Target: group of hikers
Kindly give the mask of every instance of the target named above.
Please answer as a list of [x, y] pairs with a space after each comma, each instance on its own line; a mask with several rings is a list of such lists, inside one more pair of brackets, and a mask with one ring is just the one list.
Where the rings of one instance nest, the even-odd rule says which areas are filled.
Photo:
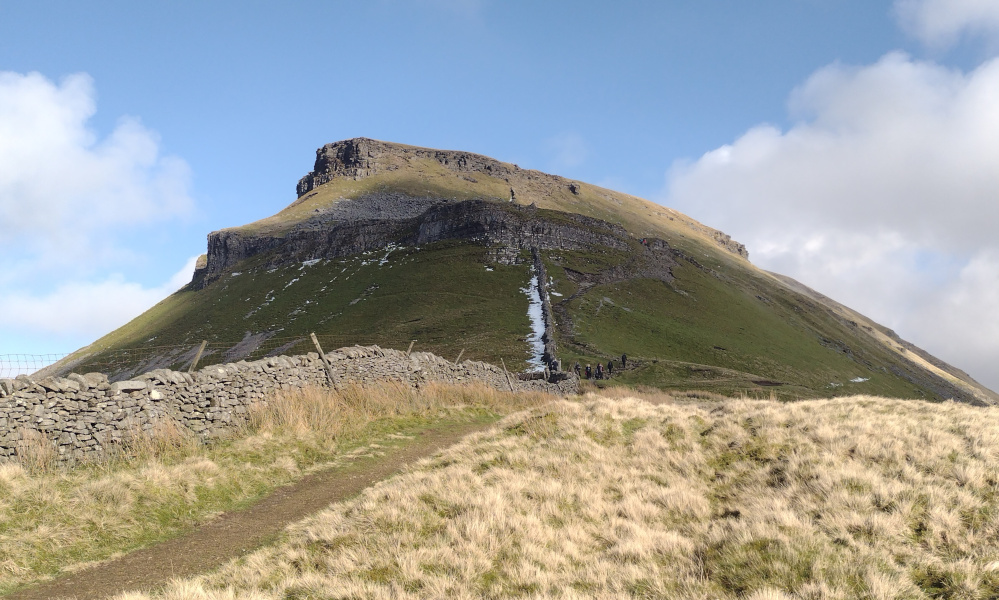
[[[599, 380], [611, 377], [614, 369], [614, 360], [607, 360], [606, 369], [603, 364], [598, 362], [595, 368], [588, 364], [583, 368], [580, 363], [576, 361], [573, 369], [577, 376], [581, 378], [585, 376], [587, 380], [597, 379]], [[621, 368], [627, 368], [627, 354], [621, 354]]]

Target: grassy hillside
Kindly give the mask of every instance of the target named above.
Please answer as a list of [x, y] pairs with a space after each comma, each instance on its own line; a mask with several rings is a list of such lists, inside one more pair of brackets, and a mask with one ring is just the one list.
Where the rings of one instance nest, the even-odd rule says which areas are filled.
[[[268, 268], [269, 255], [256, 256], [203, 290], [184, 289], [90, 348], [112, 347], [113, 352], [95, 352], [76, 370], [97, 369], [127, 349], [164, 354], [155, 348], [186, 348], [169, 359], [175, 368], [183, 368], [202, 338], [211, 343], [202, 365], [277, 352], [291, 354], [314, 350], [307, 334], [316, 332], [327, 349], [358, 343], [405, 349], [414, 339], [418, 348], [445, 356], [504, 362], [514, 371], [525, 367], [528, 356], [528, 298], [522, 291], [531, 275], [528, 265], [501, 265], [488, 260], [486, 247], [445, 241], [420, 248], [394, 248], [343, 259]], [[632, 365], [602, 385], [643, 385], [674, 390], [701, 389], [722, 393], [776, 394], [787, 399], [866, 393], [890, 396], [944, 398], [898, 374], [906, 366], [897, 355], [780, 287], [766, 287], [743, 269], [723, 264], [707, 267], [681, 260], [673, 269], [672, 283], [637, 277], [582, 289], [572, 280], [569, 271], [595, 276], [631, 261], [632, 252], [543, 252], [555, 294], [552, 298], [568, 318], [559, 340], [563, 364], [605, 362], [627, 352]]]
[[[242, 263], [237, 270], [202, 290], [184, 288], [132, 322], [90, 346], [88, 364], [104, 361], [101, 350], [169, 346], [195, 347], [203, 339], [224, 345], [242, 340], [251, 332], [263, 346], [253, 356], [283, 346], [282, 354], [303, 353], [314, 350], [307, 334], [317, 332], [327, 349], [359, 343], [406, 349], [411, 340], [417, 340], [417, 348], [453, 359], [464, 349], [463, 358], [497, 361], [502, 357], [513, 370], [524, 367], [529, 356], [526, 338], [530, 331], [527, 296], [521, 291], [530, 281], [529, 266], [493, 264], [482, 246], [440, 243], [418, 248], [393, 248], [354, 257], [274, 268], [266, 267], [269, 256], [259, 256]], [[225, 360], [225, 352], [220, 349], [202, 359], [201, 365]]]
[[549, 262], [548, 271], [555, 281], [556, 300], [563, 303], [572, 322], [572, 333], [561, 338], [565, 364], [616, 361], [626, 352], [633, 365], [606, 383], [613, 385], [645, 385], [666, 389], [703, 389], [725, 394], [744, 392], [767, 395], [772, 392], [783, 398], [814, 397], [863, 393], [899, 397], [940, 398], [896, 374], [904, 365], [897, 355], [869, 338], [780, 287], [767, 287], [741, 270], [718, 264], [707, 270], [682, 261], [674, 270], [675, 279], [671, 284], [644, 278], [598, 285], [580, 295], [564, 269], [601, 268], [591, 258], [564, 252]]
[[294, 526], [282, 540], [206, 577], [176, 582], [160, 593], [127, 595], [130, 600], [154, 598], [423, 598], [427, 597], [852, 599], [857, 598], [995, 598], [999, 593], [999, 498], [996, 493], [999, 419], [996, 409], [863, 397], [784, 404], [761, 400], [698, 404], [659, 395], [658, 406], [634, 399], [589, 398], [580, 403], [562, 402], [515, 415], [409, 471]]
[[[242, 234], [280, 238], [308, 221], [308, 231], [323, 226], [311, 218], [337, 204], [378, 192], [452, 201], [483, 199], [508, 205], [513, 190], [516, 203], [540, 206], [537, 218], [559, 223], [568, 211], [624, 226], [628, 252], [597, 246], [583, 252], [546, 252], [544, 257], [555, 286], [563, 364], [604, 362], [627, 352], [636, 366], [609, 383], [649, 385], [665, 389], [706, 389], [724, 393], [775, 394], [790, 398], [866, 393], [941, 400], [953, 396], [988, 404], [999, 398], [964, 374], [906, 343], [881, 326], [794, 281], [755, 268], [728, 237], [673, 210], [639, 198], [482, 157], [367, 140], [365, 174], [337, 177], [307, 192], [273, 216], [239, 228]], [[464, 349], [464, 357], [506, 363], [515, 371], [526, 365], [530, 329], [524, 287], [530, 278], [527, 265], [498, 265], [483, 246], [444, 241], [418, 249], [391, 247], [359, 256], [272, 268], [280, 248], [248, 259], [203, 289], [185, 288], [124, 327], [77, 353], [58, 368], [111, 370], [112, 359], [139, 368], [188, 365], [201, 339], [210, 343], [202, 364], [275, 353], [300, 353], [312, 350], [307, 334], [317, 332], [327, 348], [358, 343], [404, 348], [415, 338], [419, 347], [453, 359]], [[664, 238], [676, 255], [671, 277], [653, 277], [636, 266], [643, 237]]]

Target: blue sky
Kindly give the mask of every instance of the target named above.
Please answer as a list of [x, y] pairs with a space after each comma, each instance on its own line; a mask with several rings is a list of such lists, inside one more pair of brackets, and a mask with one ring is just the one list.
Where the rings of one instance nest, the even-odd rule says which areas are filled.
[[294, 183], [310, 169], [318, 145], [356, 136], [474, 152], [610, 187], [668, 204], [746, 242], [755, 264], [789, 274], [884, 323], [995, 388], [999, 386], [999, 314], [999, 248], [985, 230], [996, 223], [994, 163], [999, 117], [981, 98], [995, 88], [999, 3], [989, 0], [800, 0], [645, 2], [530, 2], [486, 0], [376, 0], [369, 2], [0, 2], [0, 352], [65, 352], [86, 344], [170, 292], [188, 277], [191, 259], [204, 251], [207, 232], [269, 216], [294, 200]]

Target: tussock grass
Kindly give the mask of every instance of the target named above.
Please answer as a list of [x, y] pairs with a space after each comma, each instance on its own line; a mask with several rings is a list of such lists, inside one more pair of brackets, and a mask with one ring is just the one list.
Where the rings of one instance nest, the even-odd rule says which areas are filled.
[[[996, 598], [999, 588], [999, 411], [951, 403], [936, 404], [866, 397], [784, 403], [747, 399], [718, 403], [659, 400], [658, 404], [627, 398], [608, 399], [590, 395], [580, 403], [561, 402], [522, 412], [344, 503], [338, 504], [293, 527], [283, 542], [238, 560], [216, 574], [176, 583], [154, 597], [171, 599], [276, 598], [750, 598], [754, 599], [913, 598]], [[120, 598], [147, 600], [152, 596], [135, 593]]]
[[552, 400], [541, 394], [516, 396], [482, 386], [428, 385], [417, 391], [400, 384], [387, 383], [369, 387], [348, 387], [338, 392], [312, 388], [284, 391], [253, 411], [246, 426], [228, 438], [205, 445], [171, 421], [162, 421], [150, 431], [131, 436], [114, 453], [100, 461], [69, 468], [59, 465], [51, 448], [42, 440], [29, 437], [18, 450], [21, 462], [0, 464], [0, 593], [125, 551], [169, 537], [218, 513], [238, 507], [313, 470], [337, 464], [371, 444], [388, 445], [433, 423], [477, 421]]

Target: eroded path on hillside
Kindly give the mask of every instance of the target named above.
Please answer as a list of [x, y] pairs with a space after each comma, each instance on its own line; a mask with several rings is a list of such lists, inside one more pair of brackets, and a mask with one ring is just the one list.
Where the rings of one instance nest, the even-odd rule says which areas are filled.
[[350, 498], [366, 488], [399, 472], [404, 466], [456, 443], [467, 434], [487, 428], [492, 423], [473, 423], [438, 425], [417, 433], [413, 439], [391, 446], [382, 446], [380, 455], [357, 458], [347, 465], [311, 474], [297, 483], [279, 489], [247, 509], [223, 514], [199, 528], [186, 534], [37, 586], [18, 591], [5, 597], [14, 600], [26, 600], [63, 598], [80, 600], [101, 599], [126, 590], [150, 590], [164, 585], [173, 578], [187, 577], [212, 570], [275, 539], [286, 526], [324, 508], [330, 504]]

